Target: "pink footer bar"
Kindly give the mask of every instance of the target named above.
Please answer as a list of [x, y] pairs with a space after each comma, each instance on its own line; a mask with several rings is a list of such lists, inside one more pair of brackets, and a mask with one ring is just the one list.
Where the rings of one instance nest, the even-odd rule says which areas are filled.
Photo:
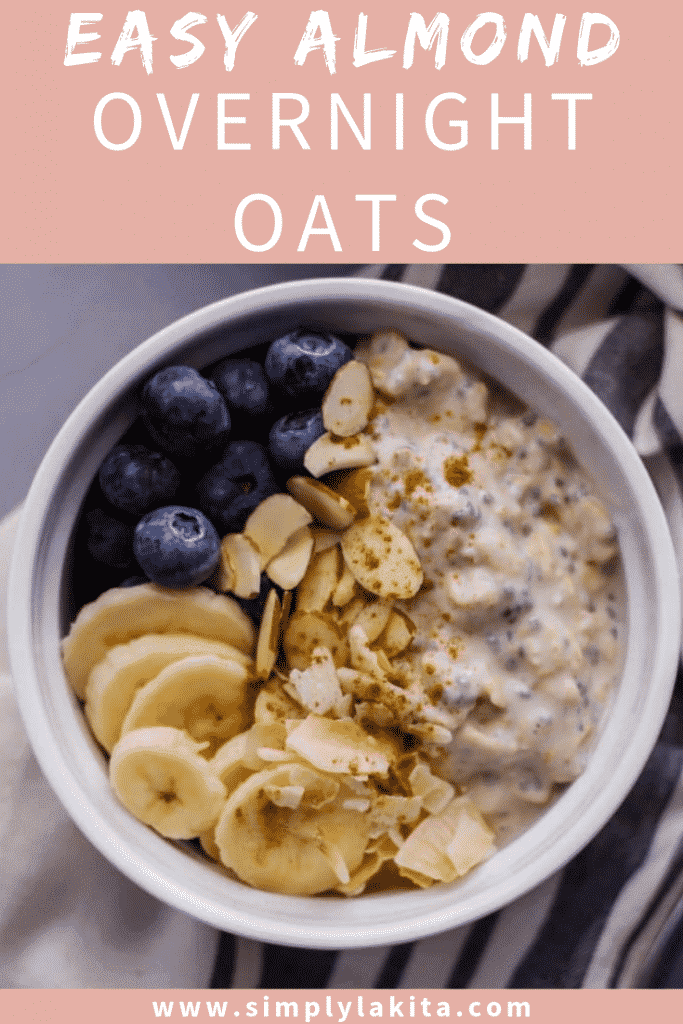
[[489, 1024], [493, 1022], [532, 1020], [539, 1024], [603, 1024], [607, 1018], [623, 1024], [666, 1024], [683, 1019], [683, 992], [674, 990], [323, 990], [86, 990], [0, 990], [0, 1020], [5, 1024], [16, 1021], [25, 1024], [78, 1024], [81, 1020], [90, 1024], [135, 1024], [139, 1022], [198, 1020], [206, 1024], [212, 1020], [236, 1021], [240, 1024], [280, 1024], [293, 1020], [307, 1024], [371, 1024], [375, 1019], [440, 1024], [447, 1019], [452, 1024]]

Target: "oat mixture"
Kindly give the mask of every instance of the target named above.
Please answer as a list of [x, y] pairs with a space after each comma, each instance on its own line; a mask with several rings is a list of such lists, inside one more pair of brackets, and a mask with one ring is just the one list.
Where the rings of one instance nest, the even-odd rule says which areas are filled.
[[[308, 450], [304, 464], [312, 476], [290, 478], [287, 492], [266, 498], [249, 517], [242, 532], [222, 538], [218, 595], [199, 587], [174, 592], [150, 584], [111, 590], [81, 610], [64, 642], [64, 666], [98, 741], [108, 753], [113, 790], [130, 811], [168, 838], [199, 840], [204, 851], [242, 881], [270, 891], [301, 895], [335, 892], [350, 896], [397, 884], [424, 886], [460, 878], [530, 824], [583, 769], [621, 667], [623, 612], [617, 538], [608, 513], [553, 424], [508, 400], [449, 356], [416, 348], [389, 330], [356, 345], [353, 359], [338, 370], [321, 405], [326, 432]], [[272, 584], [257, 631], [231, 595], [254, 597], [264, 571]]]

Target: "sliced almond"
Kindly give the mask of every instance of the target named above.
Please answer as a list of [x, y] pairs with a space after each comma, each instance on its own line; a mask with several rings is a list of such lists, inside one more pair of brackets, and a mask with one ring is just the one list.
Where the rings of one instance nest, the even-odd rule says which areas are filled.
[[400, 611], [392, 610], [383, 634], [379, 637], [381, 646], [389, 658], [393, 658], [407, 648], [416, 634], [416, 628], [409, 618]]
[[272, 559], [282, 551], [290, 538], [301, 528], [310, 524], [312, 518], [309, 512], [289, 494], [278, 493], [270, 496], [260, 503], [248, 518], [243, 531], [244, 535], [255, 545], [261, 556], [261, 568], [265, 567]]
[[281, 619], [282, 615], [280, 602], [277, 593], [273, 587], [267, 596], [262, 615], [256, 649], [255, 664], [255, 671], [258, 679], [265, 680], [270, 676], [277, 658], [279, 647]]
[[314, 611], [323, 611], [330, 600], [333, 592], [339, 582], [342, 570], [342, 561], [339, 548], [335, 546], [313, 556], [310, 561], [306, 572], [297, 589], [296, 596], [296, 605], [297, 611], [305, 612]]
[[314, 542], [313, 553], [316, 554], [336, 545], [341, 541], [341, 535], [339, 532], [327, 529], [312, 527], [311, 530]]
[[356, 360], [351, 360], [337, 370], [322, 401], [322, 416], [325, 429], [340, 437], [349, 437], [363, 430], [368, 424], [375, 397], [369, 370], [365, 364]]
[[381, 600], [369, 602], [354, 620], [354, 625], [362, 627], [369, 643], [373, 643], [380, 635], [387, 625], [392, 611], [391, 603]]
[[341, 543], [342, 552], [347, 566], [358, 582], [367, 590], [389, 600], [410, 598], [416, 594], [422, 585], [424, 577], [418, 557], [410, 540], [395, 524], [385, 517], [374, 515], [355, 523], [344, 533]]
[[223, 593], [233, 592], [236, 581], [236, 574], [229, 559], [221, 547], [221, 555], [217, 572], [216, 582], [218, 589]]
[[282, 614], [281, 629], [284, 630], [288, 621], [291, 609], [293, 596], [293, 592], [288, 590], [283, 593], [282, 598]]
[[266, 573], [271, 581], [287, 591], [291, 590], [299, 584], [305, 573], [310, 560], [313, 548], [313, 539], [309, 526], [304, 526], [289, 538], [283, 550], [267, 564]]
[[356, 509], [346, 498], [331, 488], [315, 480], [301, 476], [294, 476], [287, 481], [287, 489], [300, 504], [311, 513], [314, 518], [323, 525], [333, 530], [344, 530], [356, 519]]
[[315, 648], [324, 647], [329, 649], [336, 667], [344, 666], [348, 662], [349, 652], [346, 636], [331, 617], [320, 612], [304, 612], [297, 610], [290, 617], [283, 639], [283, 646], [289, 667], [304, 670], [310, 665]]
[[260, 588], [261, 562], [259, 553], [247, 537], [241, 534], [227, 534], [221, 542], [221, 564], [222, 568], [221, 579], [230, 581], [229, 589], [237, 596], [242, 598], [251, 599], [258, 595]]
[[357, 512], [357, 518], [361, 518], [370, 514], [368, 500], [370, 484], [374, 474], [374, 470], [368, 466], [356, 469], [335, 473], [330, 480], [330, 486], [338, 493], [347, 499]]
[[368, 604], [368, 598], [361, 596], [356, 596], [348, 604], [344, 606], [343, 610], [337, 617], [337, 621], [342, 629], [347, 630], [355, 621], [358, 616]]
[[353, 575], [344, 563], [342, 575], [332, 595], [332, 602], [334, 606], [340, 608], [346, 606], [358, 592], [358, 585]]
[[304, 467], [316, 478], [335, 470], [358, 468], [372, 465], [377, 459], [373, 445], [367, 436], [361, 433], [349, 437], [339, 438], [328, 432], [317, 439], [308, 450], [304, 458]]

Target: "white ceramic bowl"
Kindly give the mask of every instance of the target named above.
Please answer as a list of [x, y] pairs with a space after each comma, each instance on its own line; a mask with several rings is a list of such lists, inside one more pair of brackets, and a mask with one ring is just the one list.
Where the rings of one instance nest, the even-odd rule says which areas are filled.
[[[292, 945], [336, 948], [402, 942], [464, 924], [495, 910], [534, 887], [577, 853], [611, 816], [633, 784], [655, 742], [668, 705], [679, 653], [679, 588], [673, 548], [659, 500], [635, 450], [608, 411], [571, 371], [537, 343], [493, 316], [435, 292], [399, 284], [353, 279], [319, 279], [273, 286], [242, 294], [199, 310], [158, 333], [117, 364], [84, 399], [57, 436], [34, 480], [19, 529], [11, 576], [9, 630], [12, 664], [24, 721], [41, 767], [72, 818], [97, 848], [124, 873], [157, 897], [221, 929], [263, 940]], [[272, 339], [299, 325], [364, 334], [395, 326], [415, 341], [461, 356], [557, 422], [608, 503], [618, 527], [625, 569], [628, 609], [628, 635], [624, 671], [609, 719], [585, 771], [533, 827], [455, 885], [439, 885], [427, 890], [348, 899], [288, 897], [255, 891], [225, 876], [215, 865], [162, 838], [132, 818], [115, 799], [108, 784], [105, 759], [91, 736], [60, 665], [59, 641], [67, 626], [69, 544], [80, 505], [103, 457], [133, 419], [135, 389], [160, 366], [184, 361], [202, 367], [229, 353]]]

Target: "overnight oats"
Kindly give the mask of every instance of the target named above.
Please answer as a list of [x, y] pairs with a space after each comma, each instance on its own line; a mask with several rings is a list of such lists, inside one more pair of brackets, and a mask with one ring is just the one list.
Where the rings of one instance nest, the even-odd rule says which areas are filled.
[[[83, 511], [85, 546], [93, 558], [112, 551], [125, 578], [82, 607], [63, 643], [65, 669], [98, 742], [110, 757], [110, 780], [119, 799], [137, 817], [167, 838], [198, 841], [206, 855], [248, 885], [282, 894], [356, 894], [457, 880], [534, 822], [585, 767], [622, 666], [624, 612], [618, 542], [610, 515], [554, 424], [527, 409], [448, 355], [413, 347], [397, 332], [383, 331], [350, 347], [335, 337], [296, 332], [271, 344], [260, 363], [228, 358], [202, 374], [185, 367], [168, 368], [147, 382], [141, 398], [146, 443], [117, 445], [100, 470], [98, 508]], [[268, 420], [268, 441], [231, 440], [245, 394]], [[274, 420], [269, 390], [283, 393], [296, 409]], [[210, 434], [207, 457], [196, 451], [200, 431]]]

